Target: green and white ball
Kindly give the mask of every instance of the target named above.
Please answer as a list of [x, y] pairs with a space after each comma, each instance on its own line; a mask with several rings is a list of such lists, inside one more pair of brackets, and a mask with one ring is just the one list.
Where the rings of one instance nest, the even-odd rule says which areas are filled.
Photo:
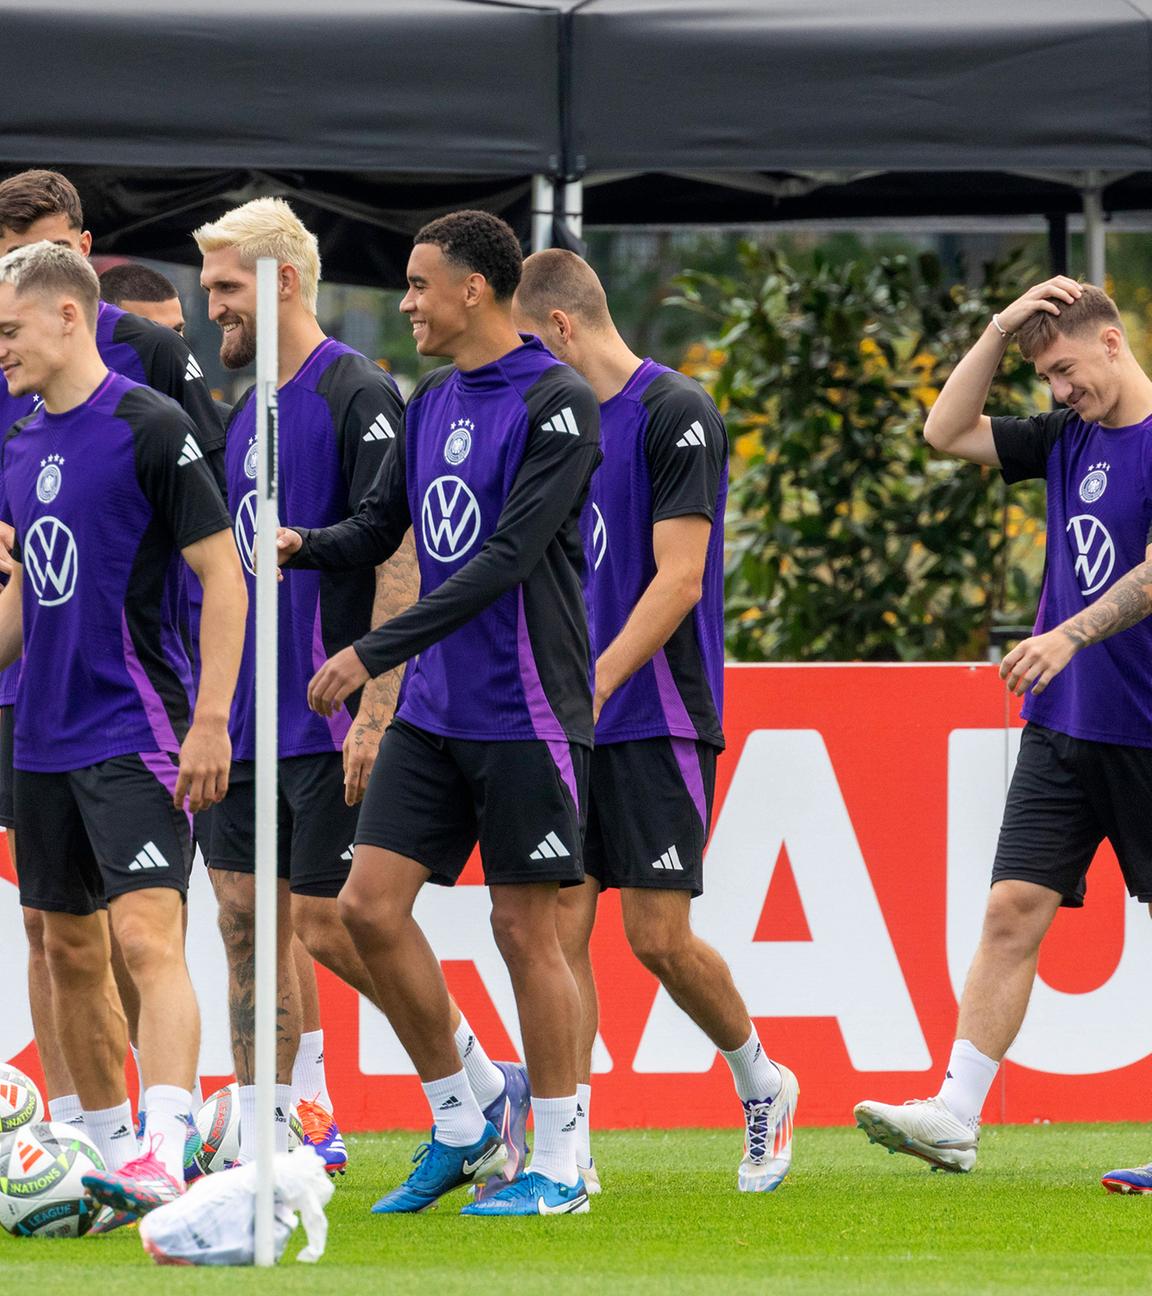
[[66, 1123], [36, 1122], [0, 1137], [0, 1225], [16, 1237], [79, 1237], [87, 1232], [98, 1209], [89, 1199], [81, 1181], [83, 1175], [106, 1168], [95, 1145], [85, 1133]]
[[46, 1117], [46, 1108], [39, 1090], [31, 1078], [15, 1067], [7, 1064], [0, 1064], [0, 1136], [32, 1123], [44, 1121]]
[[[194, 1118], [203, 1144], [195, 1156], [200, 1169], [206, 1174], [223, 1170], [236, 1161], [240, 1148], [240, 1118], [239, 1085], [235, 1081], [210, 1095]], [[294, 1106], [289, 1113], [289, 1151], [297, 1147], [302, 1143], [303, 1130]]]

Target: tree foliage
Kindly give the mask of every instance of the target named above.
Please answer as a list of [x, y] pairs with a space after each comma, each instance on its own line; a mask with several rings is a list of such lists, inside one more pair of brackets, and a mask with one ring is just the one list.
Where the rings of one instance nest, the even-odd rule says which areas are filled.
[[[1014, 487], [1011, 507], [998, 473], [940, 458], [921, 437], [925, 416], [949, 370], [979, 336], [991, 314], [1035, 278], [1018, 257], [987, 266], [982, 284], [975, 289], [945, 284], [937, 257], [900, 255], [838, 260], [819, 250], [798, 259], [748, 242], [741, 247], [739, 276], [690, 272], [680, 277], [675, 303], [705, 315], [715, 340], [694, 368], [725, 412], [734, 449], [728, 520], [727, 610], [729, 654], [740, 660], [938, 660], [982, 657], [992, 624], [1030, 619], [1043, 542], [1043, 486]], [[1032, 371], [1012, 349], [994, 386], [990, 407], [1002, 413], [1030, 413], [1042, 399]]]

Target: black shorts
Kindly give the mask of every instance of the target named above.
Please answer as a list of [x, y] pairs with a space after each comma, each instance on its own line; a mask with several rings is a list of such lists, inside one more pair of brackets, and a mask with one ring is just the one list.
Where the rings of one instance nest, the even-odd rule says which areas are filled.
[[689, 890], [695, 897], [703, 891], [703, 853], [710, 829], [718, 749], [704, 742], [668, 737], [607, 744], [597, 747], [592, 756], [589, 811], [585, 848], [585, 869], [602, 887]]
[[1083, 906], [1086, 872], [1101, 842], [1107, 837], [1116, 852], [1129, 893], [1143, 902], [1152, 902], [1152, 834], [1149, 830], [1147, 806], [1152, 805], [1152, 749], [1082, 740], [1030, 723], [1024, 727], [1018, 759], [1010, 786], [991, 881], [1023, 880], [1060, 892], [1064, 906]]
[[590, 751], [578, 745], [540, 740], [483, 741], [446, 738], [397, 720], [384, 736], [363, 804], [355, 843], [383, 848], [419, 862], [431, 872], [435, 884], [454, 885], [478, 841], [487, 885], [553, 882], [574, 886], [583, 880], [582, 843]]
[[67, 772], [15, 771], [20, 899], [26, 908], [88, 916], [106, 906], [106, 902], [131, 891], [160, 887], [173, 888], [186, 895], [192, 852], [190, 817], [172, 804], [178, 768], [176, 757], [155, 752], [118, 756], [89, 767]]
[[14, 809], [14, 708], [11, 704], [0, 707], [0, 825], [6, 829], [15, 828]]
[[[331, 898], [337, 896], [347, 878], [351, 864], [353, 841], [360, 809], [346, 804], [342, 753], [332, 752], [284, 758], [279, 762], [278, 843], [278, 877], [288, 881], [293, 894]], [[228, 794], [212, 811], [209, 868], [254, 874], [256, 853], [255, 762], [235, 761], [231, 768]]]

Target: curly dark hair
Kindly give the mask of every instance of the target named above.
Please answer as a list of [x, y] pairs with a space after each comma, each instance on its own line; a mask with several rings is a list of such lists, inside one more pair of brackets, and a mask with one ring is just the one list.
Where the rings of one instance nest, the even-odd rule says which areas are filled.
[[463, 210], [448, 214], [430, 222], [421, 228], [414, 238], [414, 244], [428, 243], [439, 247], [446, 258], [471, 272], [483, 275], [491, 287], [495, 298], [501, 302], [510, 300], [520, 282], [523, 258], [519, 241], [509, 225], [491, 213], [475, 210]]

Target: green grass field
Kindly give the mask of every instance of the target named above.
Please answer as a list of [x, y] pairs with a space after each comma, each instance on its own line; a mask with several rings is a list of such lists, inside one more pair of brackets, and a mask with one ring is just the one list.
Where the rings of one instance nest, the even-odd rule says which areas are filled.
[[1152, 1199], [1109, 1196], [1097, 1183], [1100, 1172], [1152, 1156], [1152, 1131], [1138, 1124], [988, 1128], [983, 1137], [979, 1169], [967, 1177], [933, 1174], [914, 1159], [887, 1155], [853, 1129], [799, 1130], [792, 1176], [774, 1195], [748, 1197], [735, 1191], [738, 1132], [693, 1131], [599, 1134], [596, 1149], [606, 1186], [588, 1216], [529, 1220], [459, 1219], [462, 1192], [424, 1216], [377, 1218], [367, 1212], [378, 1193], [403, 1177], [415, 1140], [407, 1133], [349, 1138], [351, 1168], [329, 1207], [331, 1229], [327, 1254], [318, 1266], [297, 1265], [288, 1256], [275, 1271], [154, 1268], [132, 1230], [74, 1242], [0, 1239], [0, 1277], [6, 1290], [113, 1296], [217, 1291], [397, 1296], [510, 1291], [565, 1296], [571, 1293], [836, 1293], [1145, 1292], [1152, 1290]]

